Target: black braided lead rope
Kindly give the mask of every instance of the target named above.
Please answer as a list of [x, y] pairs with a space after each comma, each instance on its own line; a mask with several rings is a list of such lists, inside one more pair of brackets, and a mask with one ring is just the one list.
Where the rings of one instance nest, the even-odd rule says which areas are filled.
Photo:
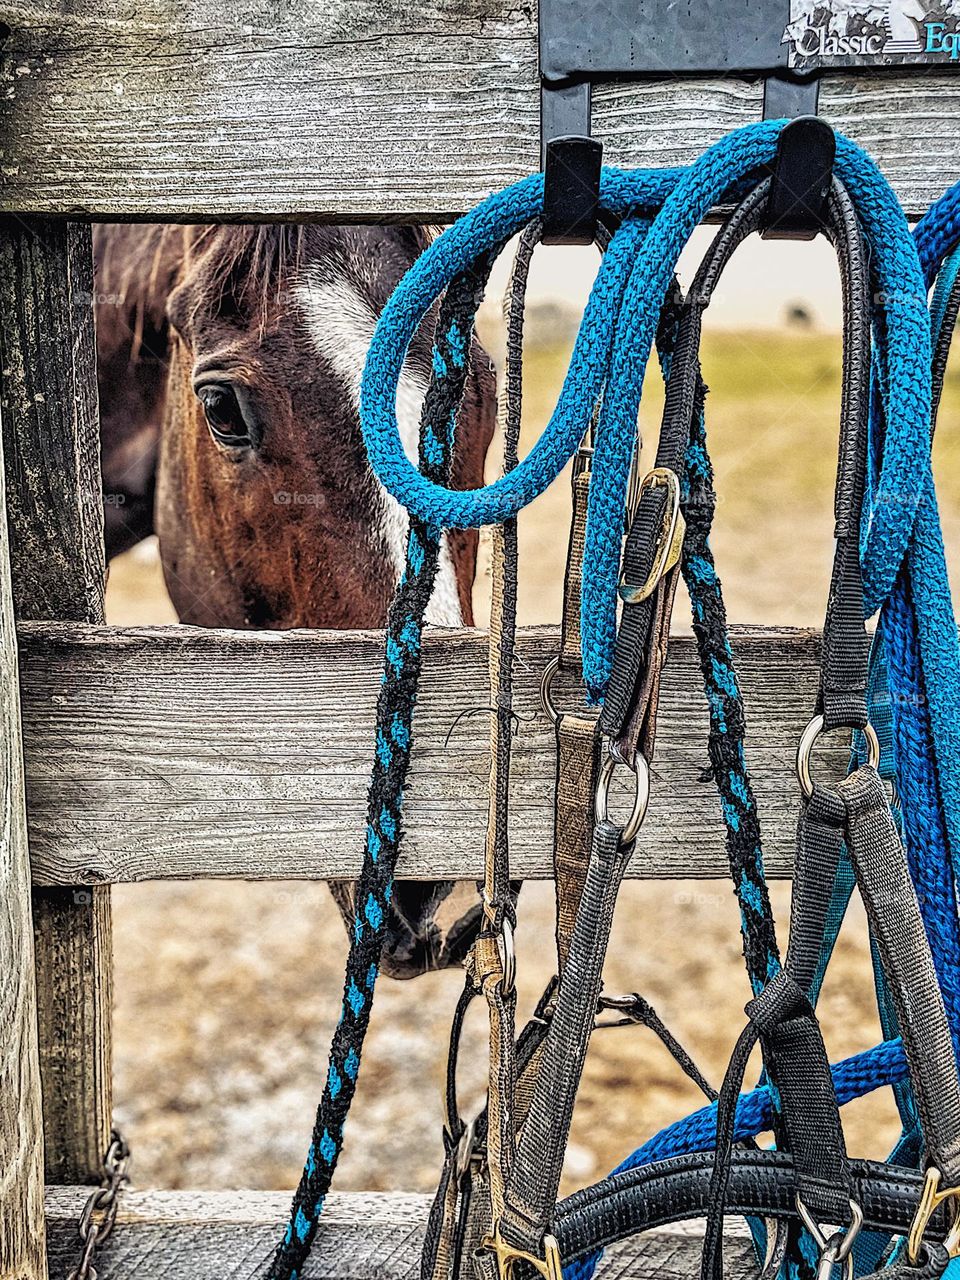
[[[362, 870], [356, 886], [354, 928], [346, 966], [341, 1014], [331, 1044], [327, 1076], [303, 1173], [292, 1203], [289, 1223], [267, 1274], [267, 1280], [296, 1280], [308, 1255], [342, 1147], [344, 1124], [355, 1093], [363, 1042], [368, 1028], [402, 832], [401, 811], [413, 744], [412, 721], [422, 661], [421, 642], [424, 618], [436, 577], [441, 544], [441, 530], [411, 516], [405, 569], [388, 614], [385, 662], [376, 710], [376, 742], [368, 800], [368, 818]], [[486, 256], [449, 285], [439, 311], [434, 342], [432, 372], [422, 411], [419, 465], [424, 475], [439, 483], [448, 484], [452, 454], [455, 418], [468, 374], [474, 315], [481, 299], [492, 259]]]
[[774, 920], [763, 868], [759, 814], [745, 762], [746, 716], [730, 644], [725, 604], [709, 541], [716, 503], [712, 466], [707, 452], [704, 425], [704, 389], [701, 382], [694, 418], [694, 433], [686, 453], [686, 466], [681, 482], [681, 501], [686, 527], [682, 556], [682, 572], [692, 604], [692, 619], [709, 712], [708, 754], [711, 774], [719, 792], [724, 819], [728, 859], [741, 913], [743, 952], [751, 985], [755, 996], [780, 967]]

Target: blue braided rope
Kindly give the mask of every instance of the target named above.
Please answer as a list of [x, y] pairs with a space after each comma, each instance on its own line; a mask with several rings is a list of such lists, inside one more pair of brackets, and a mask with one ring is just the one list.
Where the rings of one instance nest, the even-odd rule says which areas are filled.
[[[538, 442], [514, 472], [481, 489], [455, 493], [421, 475], [404, 455], [396, 421], [396, 391], [404, 353], [419, 322], [447, 281], [479, 252], [517, 229], [541, 210], [542, 176], [530, 177], [487, 200], [438, 239], [408, 273], [392, 297], [375, 332], [363, 378], [360, 414], [371, 464], [386, 488], [415, 514], [447, 527], [471, 527], [504, 520], [543, 491], [576, 450], [602, 391], [606, 391], [598, 427], [585, 556], [592, 573], [583, 586], [582, 613], [585, 679], [598, 692], [605, 688], [612, 660], [621, 523], [637, 408], [660, 307], [682, 246], [707, 210], [751, 172], [772, 159], [783, 120], [749, 126], [724, 137], [688, 169], [630, 173], [605, 167], [601, 181], [601, 205], [626, 220], [613, 238], [598, 273], [556, 409]], [[894, 378], [890, 380], [888, 418], [897, 425], [883, 453], [879, 501], [866, 518], [865, 593], [871, 613], [889, 595], [904, 555], [930, 463], [924, 449], [929, 427], [929, 326], [922, 277], [903, 213], [888, 185], [866, 154], [842, 135], [838, 139], [836, 171], [851, 192], [872, 247]], [[661, 206], [648, 231], [636, 224], [636, 211]]]
[[[421, 665], [421, 639], [425, 612], [431, 596], [439, 559], [442, 531], [435, 525], [413, 516], [408, 537], [405, 568], [388, 615], [384, 665], [377, 705], [375, 750], [368, 799], [368, 817], [362, 868], [355, 892], [356, 916], [346, 968], [341, 1013], [332, 1041], [325, 1084], [303, 1173], [292, 1203], [290, 1219], [269, 1270], [267, 1280], [297, 1280], [314, 1238], [342, 1146], [344, 1125], [355, 1091], [362, 1049], [370, 1018], [402, 830], [402, 804], [413, 741], [412, 720]], [[487, 261], [467, 269], [448, 289], [439, 316], [433, 355], [433, 372], [421, 418], [420, 463], [424, 474], [438, 481], [446, 480], [451, 462], [456, 411], [467, 376], [473, 317], [485, 284]]]
[[709, 714], [708, 753], [713, 777], [719, 792], [729, 861], [741, 917], [741, 932], [748, 977], [755, 995], [781, 967], [773, 916], [764, 872], [758, 809], [747, 769], [744, 748], [746, 729], [744, 706], [730, 645], [724, 601], [708, 537], [715, 504], [712, 468], [706, 448], [704, 419], [701, 405], [694, 437], [687, 448], [685, 474], [682, 479], [682, 505], [686, 526], [681, 565], [691, 603], [693, 623]]
[[[955, 733], [960, 702], [956, 694], [960, 662], [955, 656], [957, 631], [951, 608], [932, 481], [928, 476], [919, 508], [932, 528], [918, 516], [904, 572], [899, 575], [886, 605], [871, 656], [870, 707], [883, 747], [881, 770], [889, 777], [896, 770], [907, 813], [905, 842], [950, 1020], [956, 1037], [958, 1006], [958, 936], [956, 890], [946, 853], [945, 818], [959, 809], [934, 773], [930, 752], [934, 731], [927, 703], [938, 700], [924, 688], [919, 630], [928, 619], [919, 619], [909, 584], [926, 574], [925, 604], [934, 608], [933, 684], [948, 705], [947, 724]], [[892, 1040], [832, 1068], [840, 1104], [885, 1084], [894, 1085], [905, 1131], [890, 1159], [898, 1162], [918, 1159], [916, 1117], [899, 1040]], [[615, 1172], [691, 1150], [712, 1149], [715, 1131], [714, 1108], [706, 1108], [665, 1129], [625, 1160]], [[914, 235], [927, 282], [932, 280], [943, 257], [960, 241], [960, 188], [960, 183], [922, 219]], [[772, 1108], [766, 1085], [739, 1100], [737, 1119], [737, 1138], [756, 1136], [772, 1122]], [[819, 986], [849, 897], [849, 884], [837, 882], [831, 927], [820, 962]], [[875, 458], [881, 442], [875, 438], [877, 416], [889, 402], [890, 366], [881, 343], [873, 426]], [[587, 1280], [597, 1262], [598, 1254], [566, 1272], [567, 1280]], [[885, 1031], [895, 1024], [882, 982], [877, 983], [882, 1023]], [[934, 323], [939, 326], [947, 282], [933, 300]], [[887, 657], [894, 674], [892, 695], [887, 688]], [[915, 556], [916, 542], [923, 538], [926, 556]], [[881, 500], [896, 500], [897, 494], [881, 490]], [[869, 553], [869, 539], [864, 537], [864, 554]], [[956, 779], [955, 757], [949, 779]]]

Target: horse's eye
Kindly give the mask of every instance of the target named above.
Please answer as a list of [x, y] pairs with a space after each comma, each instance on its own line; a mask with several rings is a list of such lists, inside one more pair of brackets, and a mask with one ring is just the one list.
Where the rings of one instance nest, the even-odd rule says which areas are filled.
[[203, 406], [206, 419], [212, 435], [219, 443], [234, 447], [250, 446], [252, 442], [250, 428], [234, 389], [227, 384], [208, 384], [199, 388], [197, 394]]

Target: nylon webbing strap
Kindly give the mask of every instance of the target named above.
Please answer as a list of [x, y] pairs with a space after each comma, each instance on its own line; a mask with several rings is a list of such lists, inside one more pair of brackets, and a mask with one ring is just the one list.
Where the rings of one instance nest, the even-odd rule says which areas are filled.
[[589, 449], [583, 448], [574, 460], [574, 471], [572, 479], [572, 510], [569, 542], [564, 577], [559, 667], [576, 672], [578, 679], [581, 674], [581, 640], [580, 623], [582, 570], [590, 481]]
[[847, 1223], [852, 1190], [838, 1107], [831, 1079], [829, 1062], [816, 1016], [805, 993], [785, 969], [772, 978], [761, 994], [747, 1005], [747, 1013], [759, 1033], [764, 1050], [764, 1062], [780, 1093], [782, 1114], [789, 1148], [794, 1158], [798, 1192], [805, 1205], [818, 1220], [840, 1225]]
[[607, 822], [596, 824], [589, 867], [564, 974], [560, 980], [553, 1017], [544, 1042], [542, 1064], [536, 1080], [530, 1112], [517, 1148], [515, 1164], [507, 1184], [506, 1206], [500, 1221], [503, 1238], [513, 1247], [539, 1254], [554, 1211], [570, 1122], [600, 994], [602, 969], [620, 883], [634, 846], [622, 847], [620, 829]]
[[[586, 876], [592, 841], [596, 784], [600, 765], [601, 740], [597, 728], [597, 716], [562, 712], [555, 721], [557, 756], [554, 815], [554, 870], [556, 909], [556, 938], [559, 975], [563, 972]], [[564, 573], [558, 670], [570, 672], [578, 681], [582, 679], [582, 663], [580, 617], [586, 527], [591, 477], [592, 446], [584, 442], [573, 461], [571, 485], [571, 523]], [[602, 225], [598, 227], [596, 246], [602, 254], [609, 242], [610, 234]]]
[[555, 797], [554, 868], [556, 887], [556, 937], [558, 957], [558, 972], [562, 975], [567, 960], [578, 909], [586, 879], [594, 816], [594, 798], [600, 762], [601, 740], [597, 732], [595, 719], [563, 713], [556, 724], [557, 754], [557, 769]]
[[766, 1068], [777, 1088], [788, 1147], [794, 1157], [800, 1194], [807, 1209], [820, 1221], [841, 1224], [847, 1222], [852, 1191], [843, 1134], [826, 1051], [810, 997], [831, 904], [833, 885], [843, 846], [846, 810], [836, 794], [817, 786], [812, 797], [803, 806], [799, 817], [788, 947], [783, 967], [745, 1010], [760, 1035]]
[[950, 1187], [960, 1185], [960, 1095], [954, 1051], [942, 999], [904, 850], [890, 811], [883, 783], [875, 770], [865, 765], [839, 784], [838, 791], [847, 811], [848, 849], [894, 1002], [928, 1154]]

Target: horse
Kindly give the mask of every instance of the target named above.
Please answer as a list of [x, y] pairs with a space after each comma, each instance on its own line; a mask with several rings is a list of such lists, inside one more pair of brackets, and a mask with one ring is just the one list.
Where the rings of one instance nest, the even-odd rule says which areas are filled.
[[[147, 226], [100, 224], [94, 232], [95, 292], [105, 539], [109, 559], [156, 531], [166, 585], [181, 623], [227, 628], [383, 628], [393, 590], [405, 563], [407, 513], [378, 485], [367, 464], [359, 424], [359, 389], [364, 360], [377, 318], [395, 285], [429, 241], [424, 228], [271, 225]], [[460, 963], [480, 923], [474, 887], [447, 882], [397, 882], [382, 968], [397, 978]], [[459, 488], [479, 487], [495, 423], [495, 383], [491, 362], [475, 339], [455, 439], [451, 482]], [[445, 533], [428, 623], [447, 626], [473, 625], [471, 597], [478, 551], [475, 530]], [[429, 334], [415, 338], [405, 363], [396, 410], [406, 450], [416, 457], [420, 408], [432, 366]], [[349, 931], [353, 929], [352, 885], [341, 881], [330, 885]]]

